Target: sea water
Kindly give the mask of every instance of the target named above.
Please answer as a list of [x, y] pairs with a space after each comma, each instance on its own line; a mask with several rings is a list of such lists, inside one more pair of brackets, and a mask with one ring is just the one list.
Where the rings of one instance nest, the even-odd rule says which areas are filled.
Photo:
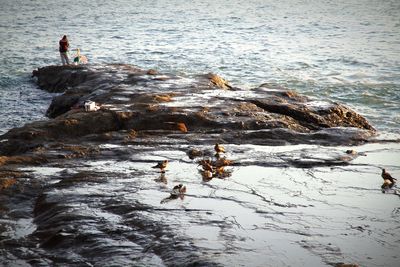
[[396, 0], [377, 1], [371, 0], [329, 1], [284, 0], [280, 1], [259, 0], [239, 1], [206, 0], [182, 1], [178, 0], [144, 1], [121, 0], [113, 1], [56, 1], [0, 0], [0, 133], [34, 120], [45, 119], [44, 114], [52, 96], [39, 90], [30, 77], [33, 69], [61, 63], [58, 51], [58, 41], [65, 33], [69, 38], [71, 49], [80, 48], [82, 53], [88, 57], [90, 63], [125, 63], [158, 70], [185, 74], [216, 73], [224, 77], [237, 87], [252, 88], [264, 83], [276, 84], [310, 96], [339, 102], [348, 105], [367, 117], [378, 130], [399, 133], [400, 111], [400, 2]]

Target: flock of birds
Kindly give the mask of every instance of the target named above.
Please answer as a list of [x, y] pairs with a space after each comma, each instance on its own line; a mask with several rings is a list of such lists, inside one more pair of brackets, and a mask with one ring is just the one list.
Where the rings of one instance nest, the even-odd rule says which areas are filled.
[[[216, 143], [214, 147], [215, 153], [215, 160], [208, 158], [204, 158], [197, 162], [199, 166], [203, 167], [199, 171], [203, 177], [203, 181], [207, 182], [214, 178], [218, 178], [222, 179], [231, 176], [231, 171], [226, 170], [225, 167], [231, 165], [233, 162], [225, 157], [221, 157], [221, 153], [225, 153], [225, 149], [221, 144]], [[183, 197], [186, 192], [186, 188], [183, 184], [179, 184], [174, 186], [170, 193], [170, 196], [162, 200], [161, 203], [164, 203], [169, 200], [179, 198], [183, 199]], [[163, 160], [151, 168], [159, 169], [161, 173], [161, 177], [164, 177], [165, 172], [169, 162], [168, 160]], [[203, 152], [195, 149], [192, 149], [189, 153], [189, 158], [193, 159], [199, 156], [203, 156]]]
[[214, 149], [216, 152], [215, 156], [216, 160], [212, 160], [209, 158], [200, 160], [198, 163], [198, 166], [202, 166], [202, 169], [198, 172], [202, 175], [203, 181], [207, 182], [211, 180], [213, 178], [220, 178], [222, 179], [230, 176], [231, 172], [226, 170], [225, 167], [231, 165], [232, 163], [233, 162], [225, 157], [220, 157], [221, 153], [225, 153], [225, 148], [221, 145], [217, 143], [216, 145], [215, 143]]
[[[214, 147], [215, 152], [216, 152], [214, 161], [209, 158], [204, 158], [198, 162], [198, 166], [203, 167], [199, 171], [202, 176], [203, 181], [207, 182], [214, 178], [218, 178], [222, 179], [231, 176], [231, 171], [225, 170], [225, 167], [231, 165], [233, 162], [225, 157], [221, 157], [221, 154], [226, 152], [224, 147], [220, 144], [216, 143]], [[187, 189], [183, 184], [179, 184], [175, 185], [170, 193], [170, 196], [162, 200], [161, 203], [168, 201], [166, 200], [181, 198], [182, 200]], [[383, 168], [382, 171], [381, 176], [383, 179], [383, 183], [381, 187], [384, 191], [393, 187], [397, 180], [396, 178], [395, 178]], [[157, 169], [159, 169], [163, 177], [169, 162], [168, 160], [164, 160], [151, 167]], [[193, 159], [203, 155], [203, 152], [195, 149], [189, 151], [189, 158]], [[353, 152], [353, 150], [349, 150], [345, 152], [350, 155], [349, 151]]]

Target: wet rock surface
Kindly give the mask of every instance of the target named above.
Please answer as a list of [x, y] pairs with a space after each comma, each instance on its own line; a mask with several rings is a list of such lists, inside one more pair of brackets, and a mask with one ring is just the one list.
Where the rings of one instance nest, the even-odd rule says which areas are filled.
[[[131, 65], [52, 66], [39, 69], [33, 72], [41, 89], [57, 93], [47, 112], [49, 120], [30, 123], [10, 131], [0, 137], [0, 234], [1, 264], [8, 266], [14, 264], [40, 266], [69, 265], [92, 266], [100, 263], [104, 266], [293, 266], [301, 264], [312, 266], [344, 266], [354, 264], [362, 266], [393, 266], [398, 260], [399, 244], [395, 233], [400, 223], [397, 185], [381, 192], [380, 168], [384, 166], [399, 178], [400, 169], [396, 155], [400, 152], [399, 141], [391, 140], [390, 147], [373, 138], [377, 133], [366, 119], [344, 105], [312, 99], [294, 92], [265, 85], [248, 90], [237, 88], [213, 73], [189, 77], [158, 73], [154, 70], [143, 70]], [[85, 111], [84, 104], [88, 100], [97, 102], [101, 109], [95, 111]], [[164, 160], [169, 160], [165, 171], [151, 167]], [[178, 183], [186, 186], [187, 192], [171, 191]], [[217, 142], [225, 148], [225, 152], [213, 150]], [[350, 146], [353, 153], [346, 153]]]

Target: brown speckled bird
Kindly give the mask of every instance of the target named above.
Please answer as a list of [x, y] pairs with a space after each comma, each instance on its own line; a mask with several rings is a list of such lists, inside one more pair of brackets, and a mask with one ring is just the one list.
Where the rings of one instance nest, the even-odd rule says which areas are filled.
[[207, 162], [202, 162], [204, 163], [200, 165], [203, 167], [203, 170], [212, 172], [213, 170], [213, 165], [212, 167], [211, 163]]
[[165, 161], [160, 162], [156, 165], [151, 168], [159, 168], [161, 172], [165, 172], [165, 170], [168, 164], [168, 160], [163, 160]]
[[197, 149], [194, 148], [190, 149], [188, 152], [187, 150], [187, 155], [188, 155], [190, 159], [196, 159], [194, 158], [203, 156], [203, 152]]
[[225, 153], [225, 150], [223, 146], [217, 143], [216, 143], [214, 147], [215, 151], [218, 153]]
[[178, 199], [179, 197], [182, 201], [183, 200], [186, 192], [186, 187], [181, 184], [174, 186], [169, 196], [161, 200], [160, 204], [166, 203], [172, 200]]
[[212, 171], [207, 170], [204, 170], [200, 171], [200, 172], [202, 176], [204, 182], [205, 180], [206, 182], [211, 180], [213, 178], [213, 174]]
[[218, 175], [223, 175], [225, 172], [224, 166], [218, 166], [217, 168], [216, 166], [215, 173]]
[[199, 160], [199, 165], [201, 165], [203, 169], [203, 170], [208, 171], [214, 172], [213, 171], [213, 167], [210, 160], [201, 160], [200, 162]]
[[183, 186], [183, 184], [181, 184], [174, 186], [174, 188], [172, 190], [171, 195], [178, 196], [176, 195], [181, 195], [186, 193], [186, 186]]
[[346, 150], [346, 154], [353, 155], [357, 155], [357, 152], [354, 150]]
[[381, 175], [384, 180], [384, 182], [385, 182], [389, 184], [390, 181], [390, 184], [394, 184], [397, 179], [392, 177], [385, 169], [382, 169], [382, 173]]
[[232, 164], [232, 161], [225, 158], [220, 158], [216, 160], [213, 164], [215, 167], [221, 167], [228, 166]]

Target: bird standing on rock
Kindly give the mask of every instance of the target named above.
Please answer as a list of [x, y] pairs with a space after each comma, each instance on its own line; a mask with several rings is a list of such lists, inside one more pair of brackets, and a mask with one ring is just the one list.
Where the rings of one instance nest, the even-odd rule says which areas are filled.
[[194, 158], [203, 156], [203, 152], [197, 149], [194, 148], [190, 149], [188, 152], [187, 150], [187, 155], [188, 155], [190, 159], [196, 159]]
[[390, 184], [394, 184], [397, 179], [392, 177], [385, 169], [382, 169], [382, 173], [381, 175], [384, 180], [385, 183]]
[[175, 196], [184, 194], [185, 192], [186, 194], [186, 186], [183, 186], [183, 184], [179, 184], [179, 185], [174, 186], [172, 191], [171, 194], [171, 195], [175, 195]]
[[203, 168], [203, 170], [207, 171], [211, 171], [211, 172], [213, 171], [213, 167], [210, 160], [202, 159], [204, 160], [201, 160], [198, 162], [200, 166], [201, 165]]
[[213, 163], [214, 166], [218, 168], [218, 167], [222, 167], [231, 165], [232, 163], [232, 161], [228, 159], [224, 158], [220, 158], [218, 159], [214, 162]]
[[165, 161], [160, 162], [156, 165], [151, 168], [159, 168], [162, 173], [164, 173], [166, 168], [168, 164], [168, 160], [163, 160]]
[[214, 147], [215, 151], [218, 153], [225, 153], [225, 150], [223, 146], [217, 143], [216, 143]]
[[212, 171], [208, 170], [201, 170], [200, 172], [202, 176], [203, 180], [203, 181], [207, 182], [211, 180], [212, 179], [214, 175]]
[[353, 155], [357, 155], [357, 152], [354, 150], [346, 150], [346, 154]]
[[183, 186], [183, 184], [179, 184], [179, 185], [174, 186], [170, 194], [171, 195], [167, 197], [163, 199], [162, 199], [160, 203], [162, 204], [178, 198], [180, 198], [182, 201], [184, 198], [184, 196], [186, 192], [186, 186]]

